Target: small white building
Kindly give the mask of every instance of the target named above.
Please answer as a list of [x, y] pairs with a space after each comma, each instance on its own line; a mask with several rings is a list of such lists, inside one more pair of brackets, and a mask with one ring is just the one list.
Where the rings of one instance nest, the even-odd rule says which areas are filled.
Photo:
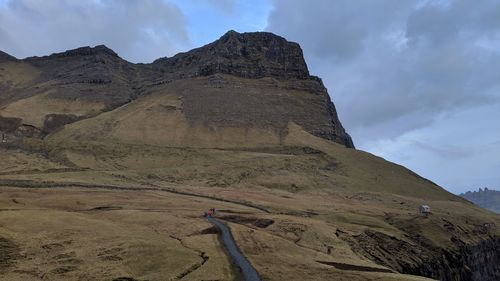
[[421, 214], [427, 215], [431, 213], [431, 209], [430, 206], [426, 205], [421, 205], [419, 209]]

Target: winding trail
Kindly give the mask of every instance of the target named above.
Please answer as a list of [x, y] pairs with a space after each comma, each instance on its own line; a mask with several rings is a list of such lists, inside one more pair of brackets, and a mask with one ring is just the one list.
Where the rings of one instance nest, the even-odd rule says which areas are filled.
[[73, 182], [63, 182], [41, 181], [41, 182], [29, 180], [0, 179], [0, 186], [13, 187], [19, 188], [44, 189], [69, 188], [85, 188], [92, 189], [115, 190], [140, 191], [157, 191], [164, 192], [186, 196], [193, 197], [203, 198], [221, 202], [229, 203], [251, 208], [266, 213], [270, 213], [269, 210], [261, 206], [248, 202], [244, 202], [216, 197], [213, 196], [178, 190], [174, 188], [164, 187], [149, 184], [150, 187], [142, 186], [144, 187], [134, 187], [126, 186], [108, 185]]
[[219, 229], [221, 234], [221, 237], [224, 247], [229, 254], [232, 260], [235, 264], [240, 270], [244, 281], [261, 281], [260, 277], [256, 270], [241, 252], [237, 246], [231, 233], [228, 227], [223, 223], [212, 217], [206, 218]]
[[[172, 188], [158, 187], [130, 187], [111, 185], [107, 185], [91, 184], [75, 182], [40, 182], [28, 180], [10, 180], [0, 179], [0, 186], [34, 189], [76, 188], [100, 189], [111, 190], [146, 191], [161, 191], [186, 196], [204, 198], [222, 202], [230, 203], [255, 209], [262, 212], [269, 213], [266, 208], [247, 202], [242, 202], [205, 195], [181, 191]], [[220, 236], [224, 246], [232, 261], [239, 270], [242, 276], [244, 281], [262, 281], [256, 270], [241, 252], [236, 244], [229, 228], [223, 223], [212, 217], [208, 217], [208, 221], [215, 225], [220, 231]], [[199, 264], [195, 265], [184, 273], [176, 278], [181, 279], [204, 264], [209, 259], [203, 253], [199, 256], [204, 260]], [[182, 243], [181, 239], [176, 239], [178, 240]]]

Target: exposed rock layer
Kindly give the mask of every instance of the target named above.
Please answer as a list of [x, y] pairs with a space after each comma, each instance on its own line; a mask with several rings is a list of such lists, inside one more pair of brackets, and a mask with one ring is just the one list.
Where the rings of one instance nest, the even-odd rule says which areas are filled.
[[402, 273], [422, 276], [445, 281], [489, 281], [500, 280], [500, 237], [493, 237], [480, 241], [476, 244], [466, 244], [457, 239], [452, 239], [455, 244], [452, 249], [446, 249], [436, 245], [419, 235], [406, 235], [409, 241], [400, 239], [380, 232], [368, 230], [362, 234], [352, 237], [338, 230], [336, 235], [350, 243], [353, 249], [361, 255], [383, 265]]
[[171, 58], [164, 58], [156, 60], [153, 65], [167, 72], [174, 71], [186, 76], [211, 75], [217, 73], [222, 73], [251, 78], [273, 77], [303, 79], [310, 79], [309, 72], [306, 65], [301, 48], [297, 43], [289, 42], [285, 39], [270, 33], [263, 32], [253, 33], [245, 33], [241, 34], [234, 31], [229, 31], [217, 41], [197, 49], [184, 53], [178, 54]]

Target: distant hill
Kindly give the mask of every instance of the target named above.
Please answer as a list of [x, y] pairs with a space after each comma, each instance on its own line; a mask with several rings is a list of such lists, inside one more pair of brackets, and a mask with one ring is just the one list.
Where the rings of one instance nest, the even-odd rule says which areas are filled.
[[500, 214], [500, 191], [495, 190], [491, 190], [487, 188], [481, 189], [480, 187], [478, 191], [469, 191], [465, 193], [460, 194], [460, 196], [474, 203], [479, 206], [493, 211]]

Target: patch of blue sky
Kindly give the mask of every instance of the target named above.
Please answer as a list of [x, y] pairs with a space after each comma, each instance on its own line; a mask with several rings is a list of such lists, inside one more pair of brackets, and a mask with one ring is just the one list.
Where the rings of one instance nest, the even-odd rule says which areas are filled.
[[180, 8], [187, 20], [187, 28], [192, 47], [197, 47], [211, 42], [217, 39], [229, 30], [234, 30], [239, 32], [260, 31], [264, 30], [267, 25], [267, 19], [273, 7], [270, 1], [264, 0], [231, 0], [227, 1], [215, 0], [202, 0], [194, 1], [172, 0]]

